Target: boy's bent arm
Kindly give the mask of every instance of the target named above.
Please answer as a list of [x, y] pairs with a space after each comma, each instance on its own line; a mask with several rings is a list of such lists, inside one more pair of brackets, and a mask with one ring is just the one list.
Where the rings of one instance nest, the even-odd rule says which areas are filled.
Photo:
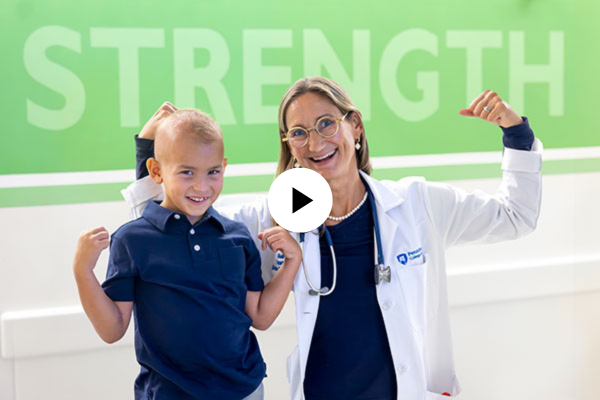
[[130, 321], [133, 306], [133, 302], [116, 302], [107, 296], [93, 272], [96, 263], [101, 252], [107, 247], [109, 242], [108, 233], [103, 227], [83, 232], [79, 238], [73, 268], [79, 294], [83, 308], [99, 336], [107, 343], [114, 343], [124, 336]]
[[261, 292], [253, 291], [248, 291], [246, 305], [246, 313], [252, 318], [253, 322], [252, 326], [260, 330], [265, 330], [269, 328], [280, 313], [288, 297], [301, 261], [302, 256], [300, 248], [298, 244], [287, 231], [280, 227], [274, 227], [266, 230], [258, 236], [263, 241], [263, 250], [268, 246], [274, 251], [282, 251], [285, 256], [285, 261], [279, 270]]
[[112, 300], [107, 296], [93, 273], [83, 274], [75, 273], [75, 276], [82, 305], [87, 315], [99, 336], [107, 343], [113, 343], [119, 340], [124, 336], [129, 324], [132, 312], [133, 302], [116, 302]]

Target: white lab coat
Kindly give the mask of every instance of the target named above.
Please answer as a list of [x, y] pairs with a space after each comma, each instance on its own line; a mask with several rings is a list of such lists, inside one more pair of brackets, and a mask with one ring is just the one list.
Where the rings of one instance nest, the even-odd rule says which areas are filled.
[[[385, 263], [392, 271], [391, 281], [379, 283], [376, 293], [386, 329], [396, 373], [399, 400], [443, 400], [449, 398], [440, 394], [447, 391], [455, 398], [461, 390], [455, 374], [451, 344], [444, 249], [455, 244], [481, 242], [488, 243], [517, 238], [534, 230], [539, 215], [541, 200], [541, 143], [536, 139], [532, 152], [505, 149], [502, 163], [503, 179], [498, 191], [494, 196], [479, 192], [468, 193], [446, 184], [430, 183], [421, 178], [405, 178], [398, 181], [378, 181], [363, 174], [375, 197]], [[290, 384], [290, 395], [292, 400], [304, 400], [303, 383], [309, 350], [321, 297], [308, 295], [309, 287], [300, 269], [293, 285], [295, 297], [298, 344], [287, 360], [287, 373]], [[253, 201], [235, 205], [227, 204], [215, 205], [223, 215], [245, 223], [259, 245], [256, 234], [272, 226], [265, 196], [257, 196]], [[139, 217], [148, 199], [162, 197], [162, 188], [147, 177], [132, 184], [122, 193], [132, 208], [132, 217]], [[320, 287], [320, 254], [319, 239], [316, 234], [306, 234], [304, 248], [304, 263], [315, 286]], [[264, 279], [268, 282], [274, 273], [275, 257], [272, 251], [261, 252]]]

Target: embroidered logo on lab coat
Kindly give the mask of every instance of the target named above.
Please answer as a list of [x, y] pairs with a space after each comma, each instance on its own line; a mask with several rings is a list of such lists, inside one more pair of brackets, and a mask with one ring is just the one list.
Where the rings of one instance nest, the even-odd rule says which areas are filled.
[[272, 270], [277, 271], [279, 270], [284, 262], [285, 258], [284, 254], [280, 251], [279, 250], [276, 254], [276, 265], [272, 265]]
[[401, 265], [406, 265], [410, 262], [414, 261], [422, 257], [423, 255], [422, 249], [420, 246], [419, 248], [409, 252], [405, 253], [398, 254], [396, 257], [398, 261]]

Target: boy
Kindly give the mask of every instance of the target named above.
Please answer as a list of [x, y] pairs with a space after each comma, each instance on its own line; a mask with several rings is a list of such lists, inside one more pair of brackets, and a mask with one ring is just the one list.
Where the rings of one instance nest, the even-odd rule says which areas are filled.
[[148, 160], [147, 167], [153, 180], [164, 185], [166, 199], [161, 203], [149, 202], [141, 218], [123, 225], [112, 236], [107, 279], [101, 286], [94, 276], [93, 269], [102, 250], [108, 246], [108, 233], [103, 227], [81, 233], [74, 261], [74, 272], [84, 310], [101, 338], [109, 344], [121, 339], [126, 332], [133, 310], [135, 310], [135, 349], [141, 371], [135, 382], [135, 399], [262, 399], [262, 382], [266, 368], [250, 325], [258, 329], [267, 329], [280, 312], [287, 298], [301, 260], [301, 249], [288, 232], [278, 227], [264, 232], [258, 236], [275, 251], [282, 250], [287, 260], [268, 285], [264, 286], [261, 276], [259, 253], [246, 227], [219, 215], [211, 206], [221, 192], [226, 162], [221, 129], [209, 116], [196, 110], [180, 110], [163, 119], [157, 129], [154, 158]]

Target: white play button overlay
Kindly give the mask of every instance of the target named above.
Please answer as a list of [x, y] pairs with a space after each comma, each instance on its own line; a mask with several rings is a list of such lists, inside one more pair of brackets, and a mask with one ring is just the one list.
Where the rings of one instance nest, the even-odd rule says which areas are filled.
[[312, 170], [304, 168], [294, 168], [280, 174], [271, 185], [268, 196], [268, 203], [270, 214], [277, 223], [285, 229], [292, 232], [308, 232], [314, 230], [324, 223], [332, 208], [332, 193], [326, 180], [319, 174]]

